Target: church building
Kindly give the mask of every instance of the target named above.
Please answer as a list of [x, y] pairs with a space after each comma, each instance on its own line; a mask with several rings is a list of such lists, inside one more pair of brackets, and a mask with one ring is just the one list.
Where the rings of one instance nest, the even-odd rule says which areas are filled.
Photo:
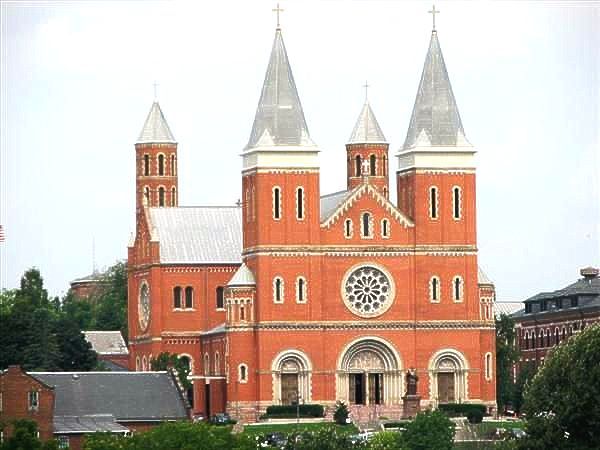
[[[311, 138], [280, 29], [278, 25], [248, 144], [242, 149], [241, 204], [233, 206], [181, 207], [178, 202], [177, 143], [158, 103], [154, 101], [136, 145], [136, 232], [128, 250], [128, 289], [130, 368], [139, 371], [149, 370], [150, 360], [163, 351], [178, 354], [191, 368], [194, 412], [209, 415], [225, 411], [246, 421], [256, 421], [270, 404], [317, 403], [331, 408], [338, 399], [348, 403], [354, 415], [376, 410], [379, 415], [400, 417], [407, 388], [407, 370], [418, 376], [416, 391], [422, 409], [444, 403], [482, 403], [495, 410], [495, 369], [494, 286], [478, 268], [476, 229], [476, 188], [475, 149], [466, 137], [434, 26], [405, 140], [391, 163], [388, 142], [367, 99], [346, 144], [347, 185], [341, 191], [321, 196], [320, 187], [319, 147]], [[395, 172], [398, 203], [390, 202], [389, 179]]]

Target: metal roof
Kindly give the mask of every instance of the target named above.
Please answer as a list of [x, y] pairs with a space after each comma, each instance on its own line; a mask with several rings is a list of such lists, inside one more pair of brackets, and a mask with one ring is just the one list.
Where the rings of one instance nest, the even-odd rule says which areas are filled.
[[256, 284], [255, 279], [253, 274], [247, 266], [243, 262], [226, 286], [252, 286]]
[[478, 265], [478, 284], [484, 284], [493, 285], [493, 281], [491, 281], [482, 269]]
[[364, 104], [348, 142], [349, 144], [360, 143], [387, 143], [386, 139], [378, 123], [370, 105], [367, 99]]
[[250, 138], [246, 149], [262, 146], [315, 146], [310, 138], [303, 111], [294, 80], [280, 29], [277, 28], [271, 54], [265, 77], [260, 99], [258, 105]]
[[101, 355], [129, 355], [128, 349], [122, 336], [120, 331], [83, 331], [86, 340], [92, 345], [92, 349], [97, 353]]
[[145, 421], [186, 419], [187, 413], [183, 399], [172, 376], [165, 372], [28, 372], [31, 376], [54, 388], [55, 395], [54, 416], [85, 416], [101, 414], [111, 414], [119, 421]]
[[242, 211], [240, 207], [207, 207], [160, 207], [147, 209], [152, 240], [160, 241], [160, 263], [216, 263], [237, 264], [241, 263], [242, 241]]
[[337, 209], [339, 205], [345, 201], [352, 192], [352, 190], [347, 190], [325, 195], [320, 198], [320, 221], [322, 222], [326, 219]]
[[403, 148], [406, 149], [417, 145], [438, 146], [454, 146], [466, 143], [463, 127], [446, 68], [436, 31], [433, 31], [420, 82], [407, 134]]
[[175, 139], [169, 127], [158, 102], [154, 101], [146, 119], [143, 127], [138, 138], [137, 143], [176, 143]]
[[578, 295], [585, 295], [596, 296], [600, 301], [600, 277], [593, 278], [582, 278], [562, 289], [551, 292], [543, 292], [535, 295], [525, 300], [527, 302], [573, 296]]
[[115, 416], [108, 414], [100, 414], [96, 415], [74, 416], [54, 416], [53, 423], [54, 433], [59, 434], [75, 434], [101, 432], [124, 433], [129, 432], [130, 430], [116, 422]]
[[503, 302], [494, 302], [494, 313], [496, 320], [503, 314], [509, 316], [524, 308], [523, 307], [523, 303], [515, 301], [507, 301]]

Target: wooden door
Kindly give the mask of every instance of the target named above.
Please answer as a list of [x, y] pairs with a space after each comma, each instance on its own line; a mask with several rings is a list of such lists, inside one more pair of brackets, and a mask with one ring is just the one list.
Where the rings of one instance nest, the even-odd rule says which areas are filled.
[[383, 374], [369, 374], [369, 404], [383, 404]]
[[441, 403], [453, 403], [455, 400], [455, 373], [448, 373], [437, 373], [438, 383], [438, 401]]
[[282, 404], [287, 405], [293, 404], [297, 401], [298, 387], [298, 374], [282, 374], [281, 377]]

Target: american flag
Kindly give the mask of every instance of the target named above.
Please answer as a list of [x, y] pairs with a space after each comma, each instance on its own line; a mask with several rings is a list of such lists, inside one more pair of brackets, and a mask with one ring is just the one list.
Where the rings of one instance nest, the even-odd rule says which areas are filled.
[[0, 242], [3, 242], [5, 239], [4, 231], [3, 226], [4, 225], [0, 225]]

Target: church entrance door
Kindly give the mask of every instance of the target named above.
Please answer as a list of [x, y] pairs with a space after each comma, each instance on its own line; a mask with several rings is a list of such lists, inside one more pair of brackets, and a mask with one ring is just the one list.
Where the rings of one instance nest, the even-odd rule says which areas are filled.
[[437, 373], [438, 383], [438, 395], [439, 403], [451, 403], [455, 401], [455, 378], [454, 373], [445, 372]]
[[361, 373], [355, 373], [349, 375], [349, 397], [350, 403], [365, 405], [365, 383], [364, 381], [365, 375]]
[[281, 384], [282, 400], [282, 404], [286, 405], [290, 405], [296, 403], [297, 399], [298, 391], [298, 373], [290, 374], [285, 374], [285, 373], [281, 375]]
[[369, 388], [369, 404], [383, 404], [383, 374], [379, 373], [369, 373], [369, 380], [368, 384]]

